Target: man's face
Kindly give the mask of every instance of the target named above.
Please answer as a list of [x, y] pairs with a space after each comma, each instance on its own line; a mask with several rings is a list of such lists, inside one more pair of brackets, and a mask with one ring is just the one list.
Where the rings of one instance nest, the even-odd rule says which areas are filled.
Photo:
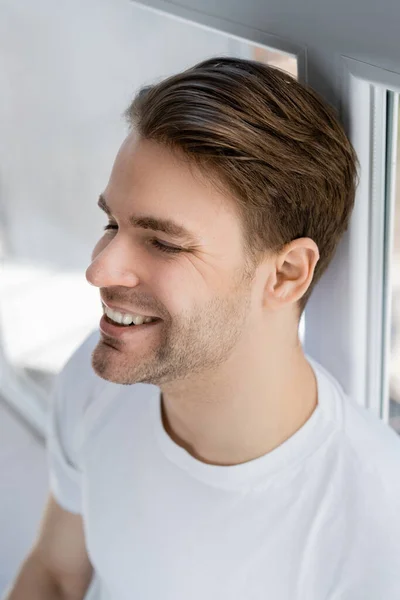
[[[215, 369], [224, 363], [243, 336], [251, 309], [251, 278], [244, 276], [244, 261], [242, 235], [239, 220], [232, 200], [215, 190], [205, 178], [186, 162], [155, 142], [138, 139], [131, 133], [123, 144], [116, 158], [108, 185], [102, 195], [110, 211], [109, 223], [114, 227], [105, 232], [93, 251], [91, 264], [85, 273], [89, 283], [98, 287], [105, 304], [127, 308], [125, 312], [158, 316], [162, 320], [146, 329], [146, 324], [135, 331], [135, 325], [126, 328], [123, 337], [112, 337], [103, 333], [92, 355], [92, 367], [101, 378], [120, 384], [143, 382], [158, 385]], [[173, 220], [191, 232], [193, 240], [132, 225], [128, 220], [131, 216]], [[183, 249], [172, 253], [160, 250], [154, 243]]]

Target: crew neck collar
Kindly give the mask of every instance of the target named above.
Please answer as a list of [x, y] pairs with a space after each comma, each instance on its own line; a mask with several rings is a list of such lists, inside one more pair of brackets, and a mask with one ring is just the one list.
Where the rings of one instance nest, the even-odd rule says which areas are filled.
[[318, 404], [308, 420], [289, 438], [276, 448], [261, 457], [237, 465], [223, 466], [205, 463], [192, 456], [186, 449], [178, 445], [166, 432], [162, 421], [161, 390], [157, 387], [152, 400], [151, 405], [153, 429], [159, 446], [165, 457], [188, 474], [206, 484], [224, 489], [239, 490], [253, 486], [259, 481], [275, 473], [291, 467], [306, 459], [312, 454], [324, 443], [335, 428], [334, 421], [338, 419], [339, 405], [337, 395], [337, 390], [331, 377], [319, 363], [306, 356], [316, 376], [318, 395]]

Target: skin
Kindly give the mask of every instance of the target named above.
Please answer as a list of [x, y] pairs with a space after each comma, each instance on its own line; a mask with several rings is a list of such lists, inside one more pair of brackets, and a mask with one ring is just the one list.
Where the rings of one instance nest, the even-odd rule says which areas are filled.
[[[241, 224], [233, 198], [212, 186], [210, 180], [180, 156], [153, 141], [139, 139], [133, 132], [128, 135], [117, 155], [108, 184], [103, 194], [111, 210], [110, 222], [118, 228], [105, 233], [94, 249], [86, 277], [89, 283], [99, 288], [104, 302], [134, 308], [133, 312], [159, 316], [163, 321], [145, 335], [131, 337], [124, 341], [101, 334], [101, 338], [92, 355], [92, 367], [100, 377], [119, 384], [150, 383], [161, 387], [164, 428], [173, 440], [197, 459], [209, 464], [222, 465], [240, 464], [266, 454], [292, 436], [310, 417], [318, 403], [315, 375], [303, 352], [298, 335], [298, 316], [296, 304], [309, 287], [320, 254], [314, 240], [303, 238], [293, 241], [279, 254], [266, 253], [264, 259], [252, 274], [246, 273]], [[133, 227], [128, 221], [129, 216], [141, 214], [175, 219], [196, 234], [196, 243], [189, 243], [166, 234]], [[183, 253], [167, 254], [150, 245], [152, 239], [185, 249]]]

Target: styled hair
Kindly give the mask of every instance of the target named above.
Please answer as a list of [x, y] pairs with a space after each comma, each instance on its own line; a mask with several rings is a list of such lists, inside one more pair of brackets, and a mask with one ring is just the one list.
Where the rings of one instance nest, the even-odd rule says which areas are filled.
[[358, 163], [356, 155], [333, 109], [312, 89], [282, 70], [256, 61], [227, 57], [218, 57], [203, 61], [186, 70], [140, 90], [124, 114], [128, 122], [141, 138], [155, 141], [179, 152], [234, 198], [243, 229], [244, 254], [249, 271], [254, 270], [267, 253], [279, 253], [288, 242], [308, 236], [317, 244], [320, 254], [310, 286], [298, 303], [299, 316], [303, 311], [315, 285], [332, 260], [340, 238], [347, 229], [354, 204]]

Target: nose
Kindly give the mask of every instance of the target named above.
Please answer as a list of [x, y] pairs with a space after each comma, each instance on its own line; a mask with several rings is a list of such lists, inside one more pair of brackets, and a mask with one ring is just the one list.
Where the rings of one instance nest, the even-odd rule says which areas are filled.
[[115, 239], [104, 248], [99, 250], [95, 248], [92, 255], [92, 261], [86, 272], [86, 279], [89, 284], [99, 288], [117, 286], [134, 287], [139, 283], [139, 278], [132, 266], [128, 251], [122, 244], [117, 244]]

